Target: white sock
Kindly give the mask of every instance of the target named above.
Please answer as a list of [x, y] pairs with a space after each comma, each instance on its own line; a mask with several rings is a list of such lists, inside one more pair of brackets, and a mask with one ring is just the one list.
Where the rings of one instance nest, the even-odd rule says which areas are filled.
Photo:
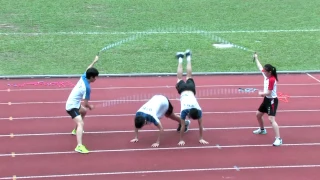
[[179, 59], [179, 63], [182, 63], [183, 62], [183, 58], [180, 57]]
[[191, 56], [188, 56], [186, 57], [187, 61], [191, 61]]

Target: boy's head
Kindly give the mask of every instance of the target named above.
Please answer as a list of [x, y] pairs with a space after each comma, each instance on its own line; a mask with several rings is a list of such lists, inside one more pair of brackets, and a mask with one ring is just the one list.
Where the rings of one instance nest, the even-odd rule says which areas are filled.
[[146, 121], [145, 117], [141, 116], [136, 116], [135, 119], [135, 127], [138, 129], [140, 129], [145, 125]]
[[95, 81], [97, 79], [95, 78], [99, 76], [99, 72], [96, 68], [92, 67], [88, 69], [87, 69], [86, 73], [86, 77], [90, 83]]
[[194, 120], [198, 120], [200, 118], [200, 114], [198, 109], [194, 108], [191, 108], [189, 112], [189, 117]]

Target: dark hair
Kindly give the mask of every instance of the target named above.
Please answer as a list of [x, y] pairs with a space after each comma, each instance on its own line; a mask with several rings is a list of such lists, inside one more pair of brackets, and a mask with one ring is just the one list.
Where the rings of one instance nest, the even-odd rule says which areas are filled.
[[189, 114], [189, 116], [193, 119], [199, 119], [199, 113], [198, 109], [194, 108], [191, 108]]
[[86, 78], [89, 79], [92, 77], [95, 77], [99, 75], [99, 72], [96, 68], [92, 67], [88, 69], [87, 68], [86, 74]]
[[276, 67], [275, 67], [270, 64], [266, 64], [264, 67], [265, 71], [271, 72], [271, 73], [276, 79], [278, 82], [278, 79]]
[[145, 118], [142, 116], [136, 116], [135, 119], [135, 127], [138, 129], [142, 128], [144, 126], [145, 122]]

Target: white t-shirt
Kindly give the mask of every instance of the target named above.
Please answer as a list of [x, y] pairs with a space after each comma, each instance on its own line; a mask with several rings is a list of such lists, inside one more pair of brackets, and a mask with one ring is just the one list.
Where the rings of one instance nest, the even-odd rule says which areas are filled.
[[202, 110], [195, 96], [192, 92], [188, 92], [188, 91], [186, 92], [182, 92], [180, 96], [181, 110], [181, 118], [185, 120], [188, 113], [191, 108], [195, 108], [201, 111], [203, 111]]
[[83, 99], [90, 100], [91, 87], [87, 79], [86, 78], [86, 73], [84, 73], [80, 78], [79, 80], [71, 92], [66, 103], [66, 110], [70, 110], [74, 108], [80, 108], [82, 98]]
[[269, 77], [269, 78], [265, 76], [263, 72], [262, 73], [264, 77], [264, 90], [265, 94], [269, 89], [271, 91], [271, 95], [265, 97], [270, 98], [276, 98], [277, 96], [277, 82], [275, 77], [273, 76]]
[[147, 124], [149, 124], [153, 123], [154, 125], [158, 125], [160, 121], [160, 119], [164, 116], [167, 111], [169, 107], [169, 102], [167, 98], [165, 96], [161, 95], [154, 95], [150, 100], [140, 107], [140, 109], [138, 110], [136, 115], [140, 115], [145, 116], [147, 120]]

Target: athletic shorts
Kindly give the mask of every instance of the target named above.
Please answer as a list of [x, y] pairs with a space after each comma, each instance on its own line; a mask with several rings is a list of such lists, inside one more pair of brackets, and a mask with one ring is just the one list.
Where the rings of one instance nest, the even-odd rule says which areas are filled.
[[168, 105], [168, 110], [166, 111], [165, 116], [170, 116], [173, 112], [173, 107], [169, 99], [167, 97], [168, 103], [169, 107]]
[[270, 98], [264, 97], [263, 101], [258, 110], [259, 112], [266, 113], [270, 116], [276, 116], [277, 109], [278, 105], [278, 98]]
[[78, 108], [74, 108], [68, 111], [69, 110], [66, 110], [67, 112], [71, 117], [73, 119], [79, 115], [80, 115], [80, 111], [79, 113], [81, 106]]
[[184, 91], [187, 91], [188, 90], [193, 92], [195, 96], [196, 94], [196, 88], [194, 80], [191, 78], [190, 78], [185, 82], [182, 80], [181, 80], [176, 84], [176, 88], [179, 94], [180, 94]]

